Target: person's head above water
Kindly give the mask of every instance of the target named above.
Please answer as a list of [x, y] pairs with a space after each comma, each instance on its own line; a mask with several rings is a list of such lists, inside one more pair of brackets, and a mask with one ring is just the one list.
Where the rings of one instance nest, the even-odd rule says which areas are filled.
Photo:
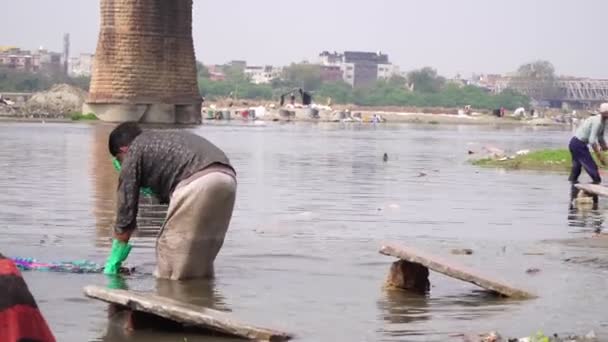
[[126, 122], [117, 126], [111, 133], [109, 137], [109, 141], [108, 145], [110, 154], [114, 157], [121, 163], [123, 159], [128, 150], [129, 145], [143, 132], [136, 122]]

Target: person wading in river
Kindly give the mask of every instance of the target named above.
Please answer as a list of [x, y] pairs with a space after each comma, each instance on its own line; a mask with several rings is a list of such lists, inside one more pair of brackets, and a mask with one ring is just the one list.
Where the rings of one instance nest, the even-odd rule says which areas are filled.
[[588, 146], [590, 144], [599, 162], [606, 167], [606, 161], [601, 152], [608, 150], [604, 137], [605, 125], [608, 118], [608, 103], [603, 103], [600, 107], [600, 114], [590, 117], [583, 121], [576, 131], [569, 144], [569, 148], [572, 158], [572, 168], [569, 180], [572, 184], [571, 191], [571, 200], [575, 200], [578, 195], [578, 190], [575, 186], [578, 182], [583, 167], [592, 179], [593, 184], [601, 184], [601, 179], [599, 169], [589, 150]]
[[237, 189], [236, 173], [225, 153], [206, 139], [188, 132], [164, 131], [142, 131], [136, 123], [128, 122], [119, 125], [110, 133], [109, 148], [111, 154], [121, 165], [117, 195], [118, 205], [112, 250], [104, 270], [105, 274], [116, 274], [128, 256], [132, 246], [128, 242], [136, 227], [140, 187], [150, 188], [159, 198], [161, 202], [169, 204], [165, 222], [158, 235], [156, 247], [157, 266], [154, 275], [159, 278], [178, 280], [211, 277], [213, 273], [213, 263], [223, 244], [233, 211]]

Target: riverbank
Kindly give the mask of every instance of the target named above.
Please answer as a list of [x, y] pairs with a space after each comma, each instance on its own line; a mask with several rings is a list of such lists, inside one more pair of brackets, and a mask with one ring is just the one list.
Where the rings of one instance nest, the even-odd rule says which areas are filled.
[[347, 123], [360, 123], [364, 124], [375, 123], [437, 124], [478, 125], [511, 126], [536, 126], [569, 127], [569, 124], [560, 122], [549, 118], [521, 119], [509, 117], [498, 117], [491, 115], [476, 113], [470, 115], [445, 113], [427, 113], [419, 111], [387, 111], [366, 109], [358, 111], [345, 110], [337, 110], [325, 108], [268, 108], [263, 107], [252, 107], [222, 108], [212, 107], [203, 109], [203, 121], [248, 120], [254, 120], [280, 122], [324, 122]]
[[510, 156], [506, 156], [503, 152], [495, 153], [494, 155], [478, 159], [471, 160], [472, 164], [477, 166], [515, 170], [523, 169], [530, 170], [557, 171], [567, 171], [572, 167], [570, 152], [566, 149], [549, 149], [550, 150], [524, 151], [520, 151], [514, 155]]

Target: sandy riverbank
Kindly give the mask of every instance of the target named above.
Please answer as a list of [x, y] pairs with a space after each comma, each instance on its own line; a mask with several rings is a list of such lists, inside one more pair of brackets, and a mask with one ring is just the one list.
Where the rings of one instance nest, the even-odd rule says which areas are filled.
[[224, 119], [229, 115], [231, 120], [245, 120], [252, 117], [248, 113], [245, 119], [242, 115], [243, 111], [247, 113], [255, 112], [256, 119], [261, 121], [300, 122], [337, 122], [372, 123], [374, 116], [379, 116], [382, 123], [442, 124], [475, 125], [533, 126], [568, 127], [568, 124], [561, 123], [549, 118], [525, 119], [517, 119], [509, 117], [500, 118], [492, 115], [477, 113], [470, 115], [462, 115], [447, 113], [432, 113], [399, 111], [365, 110], [330, 110], [324, 109], [318, 110], [318, 117], [314, 118], [310, 116], [311, 110], [304, 108], [279, 109], [260, 107], [250, 107], [246, 108], [231, 108], [227, 109], [209, 108], [203, 108], [203, 121], [214, 121], [214, 113], [221, 113]]

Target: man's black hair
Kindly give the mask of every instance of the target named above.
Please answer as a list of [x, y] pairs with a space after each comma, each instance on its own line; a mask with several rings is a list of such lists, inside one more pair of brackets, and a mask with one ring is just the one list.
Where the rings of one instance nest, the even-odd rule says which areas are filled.
[[119, 153], [121, 147], [129, 146], [133, 140], [143, 132], [136, 122], [126, 122], [117, 126], [111, 133], [109, 137], [109, 144], [108, 144], [111, 155], [115, 157]]

